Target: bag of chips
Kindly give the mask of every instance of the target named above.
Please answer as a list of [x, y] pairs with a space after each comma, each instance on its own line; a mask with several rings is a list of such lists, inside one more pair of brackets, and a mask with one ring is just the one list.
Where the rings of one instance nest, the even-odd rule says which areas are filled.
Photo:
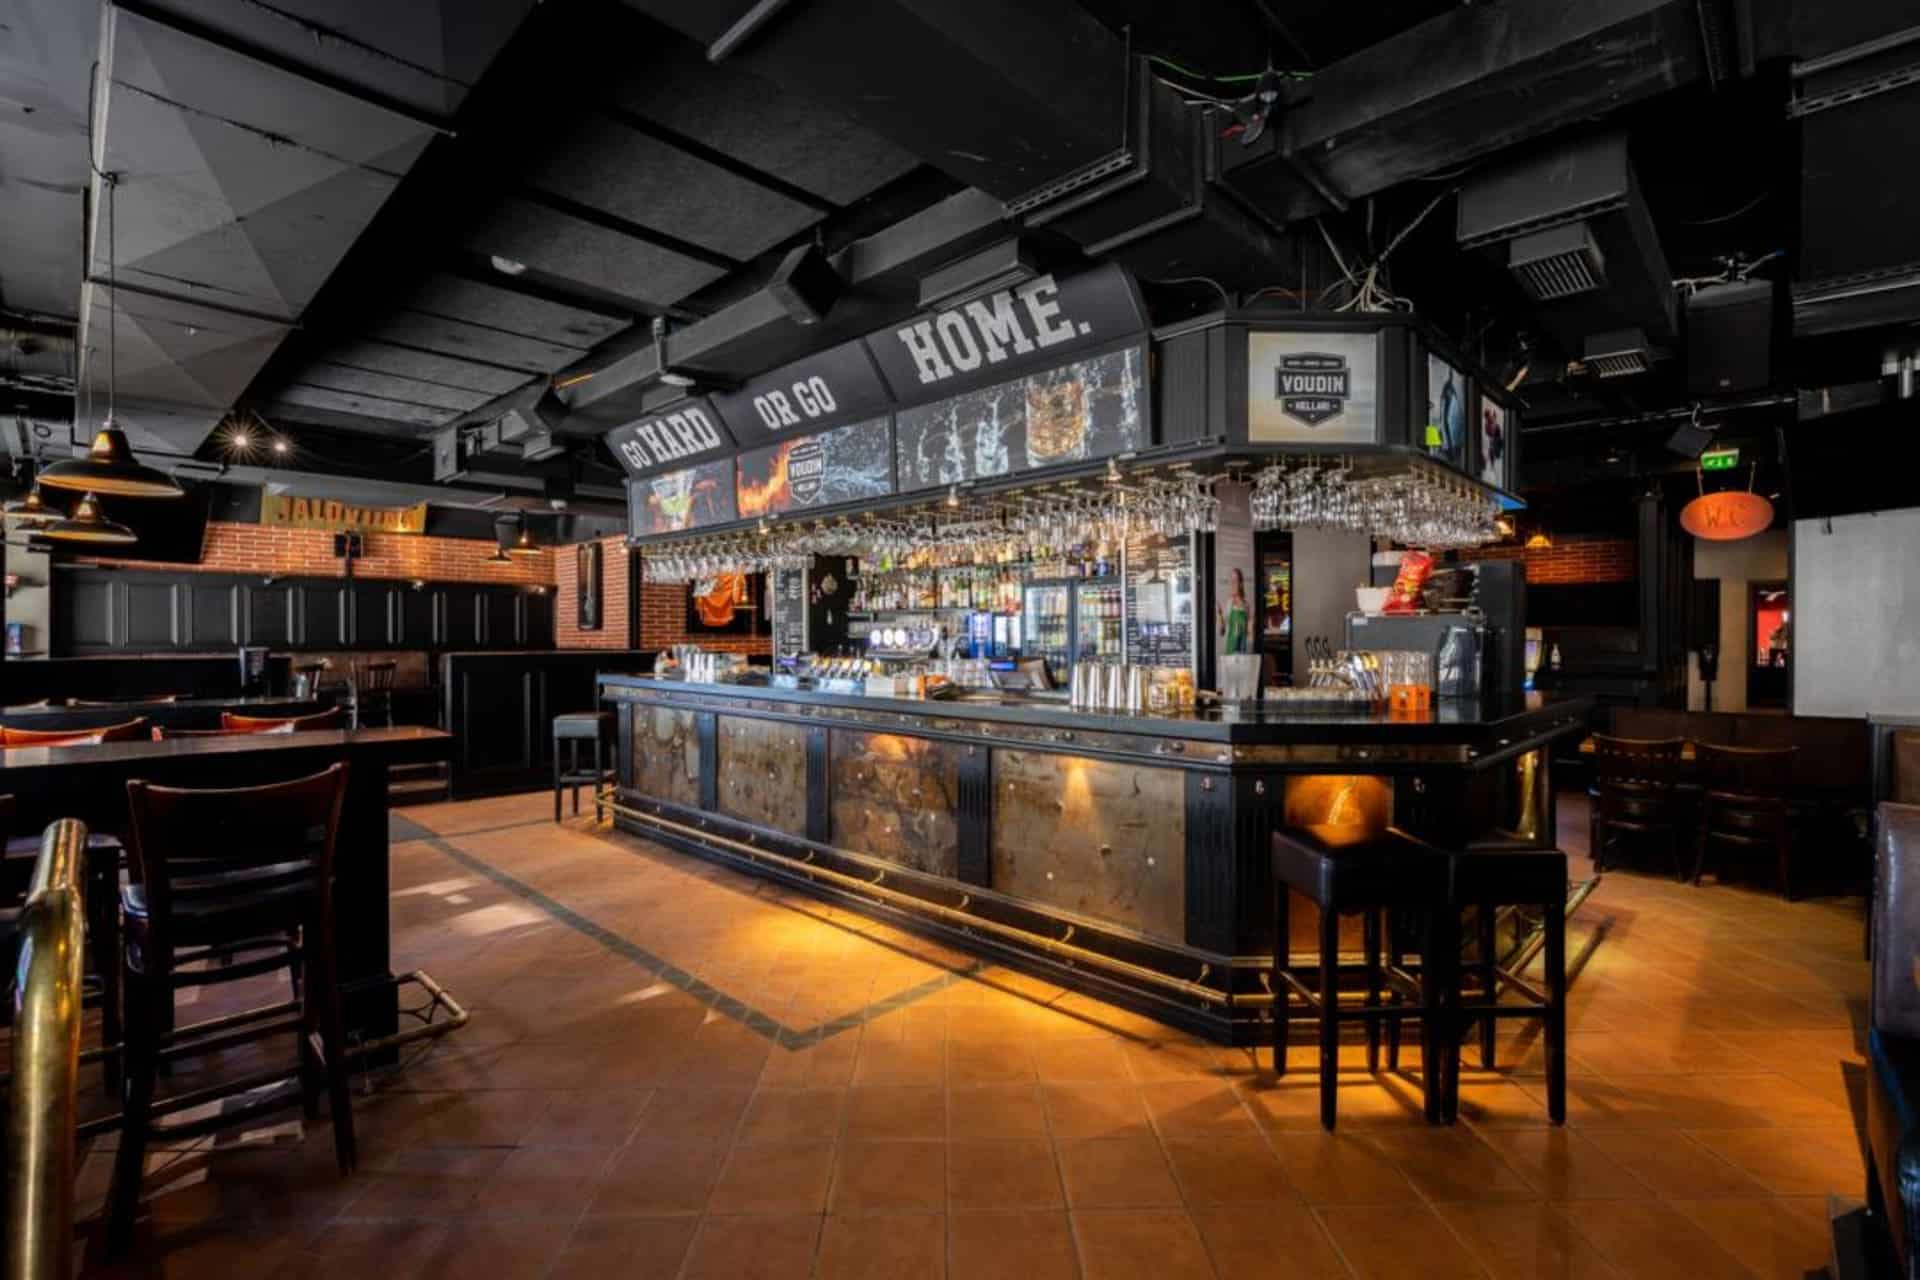
[[1433, 571], [1434, 560], [1430, 554], [1419, 550], [1408, 550], [1403, 555], [1398, 572], [1390, 590], [1384, 609], [1386, 614], [1408, 614], [1420, 611], [1424, 606], [1423, 597], [1426, 584]]

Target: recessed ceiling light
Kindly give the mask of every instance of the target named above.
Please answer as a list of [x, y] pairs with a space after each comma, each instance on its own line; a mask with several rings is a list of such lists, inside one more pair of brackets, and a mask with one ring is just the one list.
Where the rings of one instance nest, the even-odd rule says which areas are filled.
[[491, 255], [490, 260], [492, 267], [501, 273], [516, 277], [527, 270], [527, 265], [520, 261], [497, 255]]

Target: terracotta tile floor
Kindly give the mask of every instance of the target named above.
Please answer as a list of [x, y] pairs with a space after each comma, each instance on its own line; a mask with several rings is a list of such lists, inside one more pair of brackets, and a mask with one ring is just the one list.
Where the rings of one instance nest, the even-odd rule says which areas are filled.
[[[1252, 1059], [764, 884], [573, 820], [556, 828], [544, 794], [404, 811], [394, 822], [395, 969], [425, 968], [473, 1008], [473, 1023], [359, 1098], [360, 1172], [337, 1177], [324, 1123], [301, 1137], [297, 1123], [153, 1157], [138, 1257], [90, 1275], [516, 1277], [1051, 1277], [1804, 1276], [1827, 1258], [1826, 1195], [1860, 1196], [1858, 1026], [1866, 995], [1857, 899], [1785, 903], [1742, 886], [1684, 887], [1650, 874], [1614, 873], [1574, 919], [1570, 1125], [1545, 1126], [1537, 1040], [1516, 1027], [1502, 1043], [1499, 1072], [1468, 1070], [1459, 1127], [1427, 1129], [1407, 1080], [1347, 1075], [1338, 1136], [1321, 1134], [1306, 1070], [1278, 1082]], [[101, 1147], [82, 1166], [82, 1212], [97, 1206], [112, 1153]], [[1562, 806], [1568, 848], [1585, 844], [1578, 801]]]

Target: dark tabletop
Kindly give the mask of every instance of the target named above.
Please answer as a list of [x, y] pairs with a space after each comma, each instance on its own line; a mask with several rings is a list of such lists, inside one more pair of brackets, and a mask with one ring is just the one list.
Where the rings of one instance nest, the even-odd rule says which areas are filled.
[[250, 734], [105, 743], [58, 747], [16, 747], [0, 751], [0, 772], [11, 774], [26, 770], [56, 768], [67, 769], [118, 768], [146, 763], [239, 756], [262, 757], [283, 753], [324, 752], [373, 755], [402, 763], [443, 759], [450, 751], [451, 735], [437, 729], [405, 726], [354, 730], [325, 730], [278, 734]]

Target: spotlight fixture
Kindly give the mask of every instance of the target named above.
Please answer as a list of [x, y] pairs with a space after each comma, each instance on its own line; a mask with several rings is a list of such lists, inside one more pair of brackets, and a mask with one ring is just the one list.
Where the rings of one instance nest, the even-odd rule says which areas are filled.
[[103, 493], [115, 496], [157, 498], [182, 497], [185, 491], [171, 476], [139, 463], [134, 457], [124, 432], [109, 420], [96, 434], [87, 456], [56, 461], [41, 472], [40, 481], [44, 485], [96, 494]]
[[44, 524], [62, 519], [62, 512], [45, 504], [37, 482], [30, 490], [26, 497], [6, 504], [4, 511], [6, 517], [22, 524]]
[[291, 444], [287, 439], [282, 437], [274, 439], [270, 450], [276, 455], [284, 457], [291, 452]]
[[956, 508], [960, 506], [960, 493], [958, 484], [954, 484], [950, 486], [945, 502], [949, 508]]
[[137, 536], [129, 527], [107, 520], [100, 512], [96, 496], [88, 491], [82, 497], [70, 517], [56, 521], [38, 532], [41, 536], [54, 541], [103, 545], [127, 545], [138, 541]]
[[230, 447], [239, 452], [244, 452], [250, 449], [252, 442], [250, 436], [243, 430], [233, 432], [229, 439]]
[[508, 276], [517, 276], [523, 274], [528, 268], [524, 262], [498, 255], [490, 255], [490, 263], [494, 269]]

